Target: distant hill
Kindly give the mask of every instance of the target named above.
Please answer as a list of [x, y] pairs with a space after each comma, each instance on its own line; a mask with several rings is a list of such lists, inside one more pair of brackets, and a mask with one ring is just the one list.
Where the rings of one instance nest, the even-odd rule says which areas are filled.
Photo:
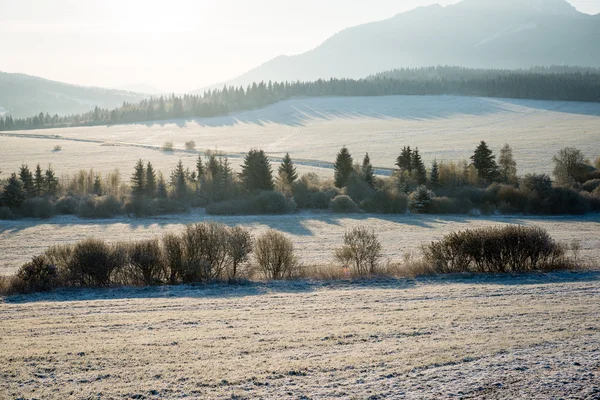
[[310, 81], [335, 77], [359, 78], [385, 70], [400, 68], [436, 65], [458, 65], [473, 68], [496, 68], [513, 69], [566, 64], [593, 67], [600, 67], [600, 15], [593, 16], [581, 13], [564, 0], [464, 0], [457, 4], [444, 7], [437, 5], [423, 7], [397, 15], [387, 20], [370, 23], [344, 30], [330, 38], [314, 50], [295, 56], [279, 56], [227, 83], [234, 86], [263, 81]]
[[149, 95], [132, 92], [80, 86], [63, 83], [23, 74], [5, 73], [0, 71], [0, 115], [4, 111], [14, 117], [27, 117], [42, 112], [51, 114], [66, 115], [88, 112], [96, 106], [103, 108], [114, 108], [120, 106], [125, 102], [136, 103]]

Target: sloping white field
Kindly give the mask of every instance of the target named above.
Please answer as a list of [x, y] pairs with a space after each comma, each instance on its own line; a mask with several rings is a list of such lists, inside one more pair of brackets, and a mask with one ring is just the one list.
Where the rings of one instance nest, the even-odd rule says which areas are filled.
[[581, 244], [581, 256], [587, 260], [600, 260], [600, 219], [598, 214], [578, 217], [531, 217], [509, 216], [485, 217], [410, 215], [385, 216], [377, 215], [339, 215], [328, 213], [303, 212], [291, 215], [273, 216], [216, 217], [196, 211], [194, 213], [141, 219], [84, 220], [69, 216], [56, 217], [46, 221], [34, 220], [0, 221], [0, 241], [2, 248], [0, 259], [0, 275], [11, 273], [33, 256], [41, 254], [47, 247], [57, 244], [72, 243], [90, 237], [102, 238], [112, 243], [125, 240], [139, 240], [157, 237], [167, 232], [181, 233], [186, 224], [207, 221], [216, 221], [230, 226], [241, 225], [249, 228], [256, 237], [270, 228], [287, 234], [292, 239], [301, 262], [307, 265], [326, 265], [334, 262], [334, 249], [340, 246], [345, 232], [357, 226], [375, 230], [382, 244], [384, 256], [391, 261], [400, 262], [407, 253], [419, 253], [421, 245], [440, 239], [445, 235], [458, 230], [473, 228], [511, 224], [534, 225], [547, 229], [553, 238], [568, 245], [574, 240]]
[[[83, 169], [109, 162], [101, 160], [105, 151], [95, 154], [91, 149], [106, 143], [124, 142], [133, 145], [161, 146], [165, 141], [173, 141], [175, 147], [183, 149], [185, 141], [194, 140], [198, 149], [218, 150], [225, 153], [242, 153], [252, 148], [262, 148], [269, 154], [276, 157], [288, 152], [295, 158], [312, 160], [333, 161], [340, 147], [346, 145], [358, 160], [368, 151], [375, 166], [392, 168], [401, 148], [406, 145], [419, 148], [426, 161], [468, 159], [479, 142], [485, 139], [496, 153], [507, 142], [513, 147], [520, 173], [537, 172], [549, 173], [552, 169], [552, 156], [561, 148], [569, 146], [581, 148], [590, 159], [600, 156], [600, 103], [588, 103], [499, 99], [452, 96], [387, 96], [383, 97], [326, 97], [288, 100], [265, 108], [222, 117], [141, 124], [60, 129], [20, 132], [25, 135], [43, 137], [47, 144], [20, 137], [27, 145], [19, 146], [15, 140], [0, 136], [0, 169], [11, 170], [24, 161], [32, 164], [38, 161], [44, 163], [65, 156]], [[109, 147], [111, 165], [129, 170], [134, 160], [140, 157], [154, 161], [162, 156], [155, 150], [147, 149], [149, 153], [136, 153], [131, 146]], [[86, 139], [96, 141], [85, 148], [81, 143], [63, 144], [65, 149], [72, 146], [78, 154], [47, 154], [57, 141], [55, 135], [68, 139]], [[46, 152], [34, 161], [31, 149], [42, 145]]]

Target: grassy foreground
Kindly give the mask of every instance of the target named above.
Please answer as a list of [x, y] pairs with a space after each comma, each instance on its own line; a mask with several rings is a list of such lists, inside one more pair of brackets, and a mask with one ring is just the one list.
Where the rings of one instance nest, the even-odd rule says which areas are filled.
[[250, 398], [445, 398], [452, 395], [469, 398], [567, 397], [592, 398], [600, 392], [600, 275], [595, 272], [562, 272], [543, 275], [522, 275], [518, 277], [489, 276], [469, 278], [445, 277], [424, 279], [326, 283], [296, 282], [255, 283], [244, 286], [192, 286], [103, 290], [81, 289], [7, 298], [0, 306], [0, 398]]

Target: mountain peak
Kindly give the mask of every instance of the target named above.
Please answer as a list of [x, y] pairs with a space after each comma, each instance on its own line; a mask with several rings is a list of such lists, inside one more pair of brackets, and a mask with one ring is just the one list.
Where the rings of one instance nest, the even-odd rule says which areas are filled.
[[480, 10], [498, 11], [502, 10], [520, 12], [530, 12], [557, 15], [577, 14], [578, 12], [575, 7], [565, 0], [504, 0], [500, 1], [496, 0], [462, 0], [457, 6], [470, 8]]

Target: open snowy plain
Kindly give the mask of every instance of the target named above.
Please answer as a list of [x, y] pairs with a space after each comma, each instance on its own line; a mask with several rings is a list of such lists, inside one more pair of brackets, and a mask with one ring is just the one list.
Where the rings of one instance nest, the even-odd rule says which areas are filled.
[[[50, 162], [60, 175], [91, 168], [104, 173], [118, 168], [128, 176], [138, 158], [151, 161], [167, 174], [181, 157], [186, 166], [193, 167], [196, 155], [183, 152], [165, 153], [158, 151], [166, 141], [172, 141], [176, 149], [184, 149], [187, 141], [193, 140], [198, 150], [216, 150], [229, 155], [233, 164], [237, 165], [245, 152], [252, 148], [262, 148], [269, 156], [280, 157], [288, 152], [296, 159], [306, 159], [309, 166], [331, 161], [344, 144], [358, 160], [368, 151], [375, 167], [392, 168], [402, 146], [418, 147], [427, 164], [433, 161], [456, 161], [469, 158], [480, 141], [485, 139], [497, 154], [505, 143], [512, 145], [520, 173], [551, 173], [552, 157], [560, 148], [569, 146], [579, 148], [592, 160], [600, 155], [600, 104], [569, 102], [500, 99], [451, 96], [388, 96], [383, 97], [331, 97], [296, 99], [281, 102], [265, 108], [214, 118], [153, 122], [149, 123], [0, 133], [0, 146], [3, 150], [0, 169], [7, 172], [16, 170], [22, 163], [46, 165]], [[331, 169], [319, 169], [322, 175], [332, 176]], [[62, 151], [53, 152], [54, 145], [61, 145]]]

